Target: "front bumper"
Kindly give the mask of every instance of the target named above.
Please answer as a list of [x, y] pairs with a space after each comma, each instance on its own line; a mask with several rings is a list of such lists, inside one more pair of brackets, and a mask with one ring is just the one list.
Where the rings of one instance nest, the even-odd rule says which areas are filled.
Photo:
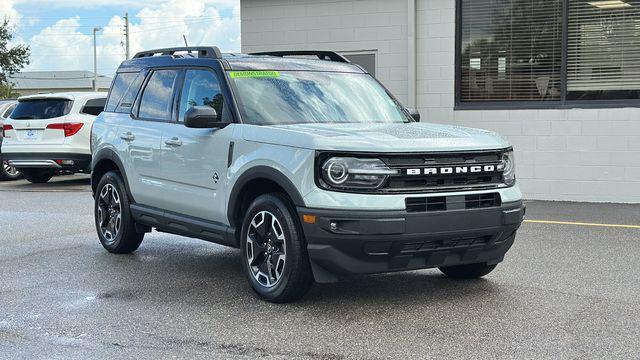
[[[388, 211], [365, 211], [325, 210], [298, 208], [302, 225], [315, 278], [319, 282], [335, 282], [341, 276], [356, 274], [379, 273], [440, 267], [474, 263], [498, 264], [514, 242], [516, 231], [524, 218], [525, 208], [522, 202], [517, 201], [490, 208], [426, 212]], [[313, 215], [316, 220], [314, 224], [306, 223], [302, 215]]]
[[87, 154], [63, 153], [2, 153], [3, 159], [8, 161], [9, 165], [13, 166], [17, 169], [50, 169], [55, 171], [90, 172], [91, 155]]

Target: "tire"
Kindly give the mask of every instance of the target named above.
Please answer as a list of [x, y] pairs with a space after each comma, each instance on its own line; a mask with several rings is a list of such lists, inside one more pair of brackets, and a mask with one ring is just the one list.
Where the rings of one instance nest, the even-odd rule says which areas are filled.
[[9, 166], [6, 161], [2, 159], [0, 154], [0, 162], [2, 163], [2, 167], [0, 170], [0, 181], [9, 181], [16, 180], [22, 177], [21, 173], [14, 168]]
[[[242, 264], [243, 270], [254, 291], [261, 297], [269, 302], [280, 303], [291, 302], [299, 299], [307, 293], [314, 282], [303, 233], [292, 206], [284, 196], [279, 194], [266, 194], [260, 196], [253, 201], [246, 212], [242, 225], [240, 242], [242, 254]], [[271, 222], [271, 227], [262, 226]]]
[[439, 267], [440, 271], [444, 273], [448, 277], [460, 279], [474, 279], [482, 277], [488, 274], [496, 268], [496, 264], [492, 265], [488, 265], [485, 263], [475, 263], [477, 264], [460, 265], [456, 266], [444, 267]]
[[137, 250], [144, 238], [144, 233], [140, 233], [136, 231], [134, 221], [131, 215], [130, 205], [123, 179], [119, 173], [114, 171], [110, 171], [103, 175], [97, 186], [95, 195], [94, 214], [96, 229], [99, 239], [103, 247], [111, 253], [122, 254], [128, 254]]
[[37, 184], [46, 183], [53, 177], [54, 173], [50, 170], [36, 169], [30, 169], [28, 170], [26, 169], [21, 171], [25, 179], [30, 182]]

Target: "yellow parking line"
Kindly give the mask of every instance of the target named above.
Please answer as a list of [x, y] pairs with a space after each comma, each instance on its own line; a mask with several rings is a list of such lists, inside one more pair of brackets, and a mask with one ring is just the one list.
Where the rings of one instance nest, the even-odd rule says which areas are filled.
[[601, 227], [624, 228], [636, 229], [640, 229], [640, 225], [634, 225], [612, 224], [593, 223], [575, 222], [561, 221], [543, 220], [524, 220], [524, 222], [531, 223], [550, 224], [569, 225], [584, 226]]

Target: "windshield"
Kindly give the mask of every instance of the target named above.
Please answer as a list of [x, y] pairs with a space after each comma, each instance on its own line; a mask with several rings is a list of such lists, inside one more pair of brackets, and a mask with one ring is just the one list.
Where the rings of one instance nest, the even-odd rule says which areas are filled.
[[47, 99], [37, 99], [21, 100], [11, 114], [11, 118], [16, 120], [25, 119], [23, 120], [32, 119], [49, 119], [63, 116], [69, 113], [71, 109], [72, 101], [65, 99], [45, 98]]
[[400, 104], [396, 102], [374, 78], [368, 74], [297, 71], [233, 71], [229, 73], [237, 91], [237, 101], [244, 123], [259, 125], [278, 125], [302, 123], [381, 123], [410, 122]]

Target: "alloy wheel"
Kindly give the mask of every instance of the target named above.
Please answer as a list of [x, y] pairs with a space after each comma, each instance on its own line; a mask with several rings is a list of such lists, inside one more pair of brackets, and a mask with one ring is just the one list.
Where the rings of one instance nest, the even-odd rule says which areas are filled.
[[98, 216], [99, 226], [103, 236], [108, 243], [114, 242], [120, 230], [121, 224], [121, 205], [120, 196], [115, 187], [111, 184], [106, 184], [99, 193]]
[[5, 173], [6, 174], [11, 177], [14, 177], [18, 175], [19, 173], [15, 167], [9, 165], [8, 162], [9, 161], [2, 161], [3, 168]]
[[263, 286], [269, 288], [275, 286], [281, 279], [284, 273], [286, 258], [286, 240], [282, 226], [276, 217], [270, 211], [261, 211], [254, 216], [249, 226], [246, 240], [247, 264], [251, 273], [257, 282]]

